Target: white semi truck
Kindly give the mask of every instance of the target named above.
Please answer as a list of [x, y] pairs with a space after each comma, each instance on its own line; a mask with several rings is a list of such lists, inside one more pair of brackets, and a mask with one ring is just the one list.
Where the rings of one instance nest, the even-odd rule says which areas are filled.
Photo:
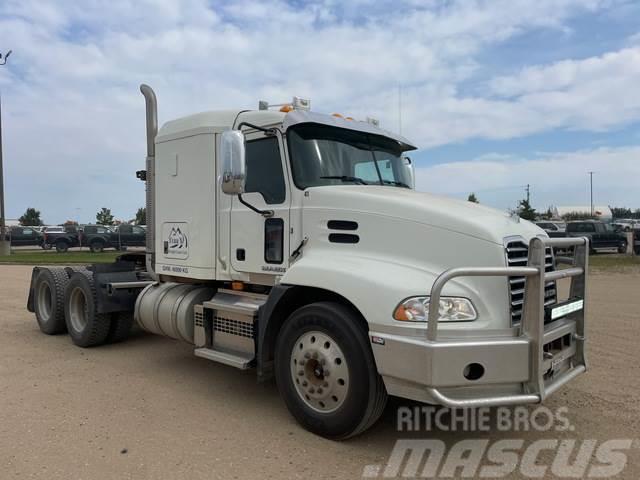
[[[126, 338], [134, 321], [147, 331], [194, 344], [194, 355], [241, 369], [255, 369], [261, 381], [273, 377], [290, 412], [306, 428], [322, 436], [339, 439], [357, 435], [378, 420], [389, 395], [456, 408], [537, 403], [585, 370], [585, 295], [588, 246], [584, 238], [551, 239], [535, 225], [488, 207], [414, 191], [413, 168], [404, 153], [415, 148], [407, 139], [379, 128], [376, 123], [311, 112], [308, 101], [299, 98], [277, 111], [262, 101], [258, 110], [210, 111], [167, 122], [158, 131], [156, 97], [150, 86], [140, 86], [146, 100], [147, 152], [146, 169], [136, 173], [146, 184], [148, 236], [144, 254], [126, 253], [110, 266], [34, 268], [28, 304], [44, 334], [68, 333], [76, 346], [89, 347]], [[567, 300], [558, 301], [556, 279], [572, 277]], [[553, 257], [554, 246], [574, 252], [571, 257]]]

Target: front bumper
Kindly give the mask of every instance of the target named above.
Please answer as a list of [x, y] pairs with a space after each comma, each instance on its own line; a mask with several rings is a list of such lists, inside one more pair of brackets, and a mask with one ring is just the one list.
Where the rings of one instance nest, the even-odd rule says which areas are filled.
[[[585, 312], [584, 308], [545, 325], [544, 286], [549, 281], [571, 276], [570, 298], [585, 298], [588, 245], [585, 238], [558, 239], [535, 238], [530, 242], [528, 265], [524, 267], [453, 269], [441, 274], [432, 287], [430, 319], [437, 319], [428, 325], [426, 339], [371, 332], [372, 345], [378, 369], [390, 394], [454, 408], [538, 403], [569, 381], [588, 369], [585, 354]], [[462, 276], [508, 276], [522, 275], [527, 277], [523, 315], [516, 335], [511, 337], [463, 336], [459, 338], [438, 339], [438, 303], [443, 286], [451, 279]], [[575, 247], [573, 258], [557, 257], [558, 263], [569, 263], [570, 268], [545, 273], [545, 249], [547, 247]]]

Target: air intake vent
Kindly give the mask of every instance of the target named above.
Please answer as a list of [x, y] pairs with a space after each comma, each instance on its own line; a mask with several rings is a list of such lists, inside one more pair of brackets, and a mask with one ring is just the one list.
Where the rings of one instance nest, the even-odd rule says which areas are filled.
[[[524, 300], [525, 285], [526, 283], [525, 277], [509, 277], [509, 282], [512, 324], [518, 324], [522, 318], [522, 311]], [[517, 239], [506, 242], [506, 253], [507, 263], [509, 267], [521, 267], [527, 265], [528, 257], [528, 246], [524, 241]], [[545, 306], [551, 305], [556, 303], [557, 296], [556, 285], [554, 281], [545, 283]], [[555, 269], [554, 263], [553, 250], [547, 246], [545, 254], [545, 271], [549, 272]]]

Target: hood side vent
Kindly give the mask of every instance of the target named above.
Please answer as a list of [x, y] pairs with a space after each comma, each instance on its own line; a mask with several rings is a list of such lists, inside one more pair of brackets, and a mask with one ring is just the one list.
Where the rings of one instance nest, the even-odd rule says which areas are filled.
[[342, 220], [329, 220], [327, 224], [328, 228], [334, 230], [349, 231], [358, 230], [358, 223], [354, 221]]

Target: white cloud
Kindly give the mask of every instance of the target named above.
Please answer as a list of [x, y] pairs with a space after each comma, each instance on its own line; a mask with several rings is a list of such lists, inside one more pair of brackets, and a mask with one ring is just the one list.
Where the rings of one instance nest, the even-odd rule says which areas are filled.
[[[566, 29], [566, 21], [576, 15], [608, 8], [618, 0], [527, 0], [387, 1], [359, 0], [351, 2], [332, 0], [294, 7], [282, 1], [241, 0], [227, 3], [202, 0], [101, 0], [43, 2], [36, 0], [4, 0], [0, 5], [0, 47], [9, 46], [15, 50], [8, 67], [0, 67], [0, 85], [4, 94], [7, 199], [9, 215], [18, 216], [30, 203], [42, 209], [48, 221], [63, 221], [82, 205], [84, 221], [93, 219], [91, 213], [106, 204], [120, 217], [131, 216], [143, 201], [143, 186], [133, 178], [133, 172], [144, 165], [144, 111], [137, 85], [146, 81], [158, 91], [161, 121], [196, 111], [220, 108], [255, 108], [258, 100], [283, 101], [294, 95], [308, 96], [320, 111], [376, 116], [390, 130], [397, 126], [397, 84], [403, 84], [403, 133], [425, 147], [475, 138], [509, 138], [555, 128], [605, 129], [638, 118], [637, 49], [632, 48], [582, 61], [538, 67], [490, 82], [485, 95], [469, 96], [459, 89], [462, 82], [472, 81], [480, 65], [479, 57], [495, 44], [532, 29]], [[553, 90], [542, 84], [547, 79], [556, 79]], [[52, 188], [66, 193], [54, 196]], [[517, 83], [529, 84], [525, 91]]]
[[594, 203], [637, 208], [640, 203], [640, 146], [633, 147], [603, 148], [566, 153], [545, 153], [533, 158], [525, 157], [515, 158], [505, 161], [503, 156], [498, 154], [494, 157], [486, 155], [470, 161], [443, 164], [416, 169], [416, 188], [420, 190], [466, 198], [469, 193], [475, 192], [481, 202], [503, 209], [515, 206], [518, 200], [524, 198], [526, 185], [531, 184], [532, 204], [539, 209], [545, 209], [550, 205], [590, 205], [588, 171], [594, 171]]

